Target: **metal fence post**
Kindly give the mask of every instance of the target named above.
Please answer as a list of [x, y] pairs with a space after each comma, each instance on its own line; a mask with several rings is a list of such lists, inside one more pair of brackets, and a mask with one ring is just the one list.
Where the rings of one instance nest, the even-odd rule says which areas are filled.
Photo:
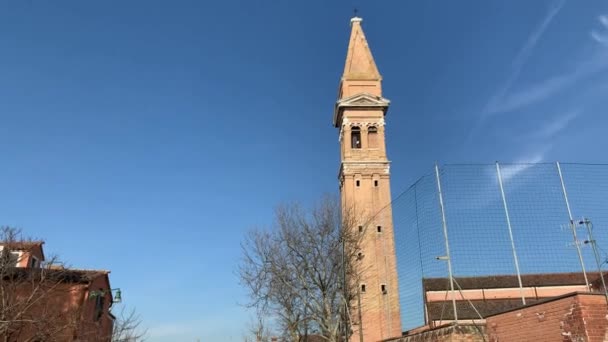
[[587, 289], [587, 291], [591, 291], [586, 271], [582, 254], [580, 246], [580, 242], [578, 240], [576, 230], [576, 226], [573, 219], [569, 202], [561, 168], [560, 163], [556, 162], [558, 172], [560, 179], [562, 190], [568, 214], [570, 225], [572, 232], [575, 246], [577, 250], [578, 257], [580, 262], [584, 278]]
[[595, 239], [593, 235], [593, 225], [591, 221], [587, 218], [583, 218], [583, 219], [580, 223], [586, 226], [589, 237], [588, 243], [590, 243], [593, 250], [594, 255], [598, 269], [598, 271], [603, 289], [604, 295], [606, 299], [608, 305], [608, 292], [605, 281], [603, 272], [601, 268], [603, 263], [600, 261], [600, 257], [597, 248], [597, 244]]
[[505, 213], [506, 217], [507, 224], [511, 245], [512, 252], [514, 260], [522, 300], [522, 304], [526, 305], [525, 297], [523, 287], [517, 254], [516, 251], [512, 230], [511, 222], [505, 195], [499, 163], [496, 161], [496, 167], [499, 184], [501, 194]]
[[445, 245], [446, 256], [448, 265], [448, 269], [450, 285], [450, 289], [452, 298], [452, 302], [455, 322], [458, 323], [458, 315], [456, 305], [456, 300], [455, 296], [453, 275], [452, 271], [451, 256], [449, 246], [449, 242], [448, 238], [446, 218], [440, 179], [439, 170], [437, 163], [435, 165], [435, 171], [438, 191], [439, 197], [439, 202], [441, 211], [442, 219], [443, 232]]

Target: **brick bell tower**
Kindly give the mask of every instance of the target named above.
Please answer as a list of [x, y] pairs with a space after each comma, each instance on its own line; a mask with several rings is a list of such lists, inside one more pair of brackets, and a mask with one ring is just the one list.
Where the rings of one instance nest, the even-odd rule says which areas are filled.
[[363, 234], [361, 250], [357, 261], [361, 267], [361, 280], [359, 286], [360, 300], [355, 303], [355, 309], [351, 314], [353, 334], [350, 341], [374, 342], [393, 337], [401, 336], [401, 327], [396, 260], [391, 207], [389, 161], [386, 154], [384, 120], [390, 101], [382, 97], [381, 78], [361, 26], [362, 19], [354, 16], [351, 20], [351, 33], [343, 76], [340, 81], [338, 100], [335, 106], [333, 121], [334, 126], [339, 129], [339, 139], [341, 147], [341, 162], [339, 177], [342, 204], [343, 208], [353, 208], [359, 221], [358, 233]]

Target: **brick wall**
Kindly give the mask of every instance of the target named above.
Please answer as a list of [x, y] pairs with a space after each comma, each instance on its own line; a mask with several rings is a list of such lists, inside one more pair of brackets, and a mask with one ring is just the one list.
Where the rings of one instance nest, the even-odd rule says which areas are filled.
[[478, 342], [487, 341], [487, 336], [485, 333], [485, 327], [483, 324], [479, 325], [465, 324], [450, 324], [433, 328], [427, 327], [422, 328], [418, 331], [409, 335], [384, 341], [385, 342]]
[[599, 294], [579, 293], [573, 293], [536, 304], [492, 316], [486, 318], [486, 324], [489, 340], [491, 342], [557, 341], [561, 342], [572, 341], [599, 342], [608, 341], [608, 311], [605, 297]]

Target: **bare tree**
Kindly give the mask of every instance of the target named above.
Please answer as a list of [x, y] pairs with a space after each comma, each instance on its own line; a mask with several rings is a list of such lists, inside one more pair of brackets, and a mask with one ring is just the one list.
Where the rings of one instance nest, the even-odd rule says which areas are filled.
[[265, 313], [257, 312], [255, 319], [250, 325], [250, 327], [244, 337], [244, 342], [271, 342], [271, 334], [266, 322], [264, 314]]
[[136, 313], [135, 309], [127, 311], [123, 308], [114, 322], [113, 333], [111, 341], [114, 342], [138, 342], [143, 341], [147, 331], [141, 327], [141, 319], [140, 315]]
[[349, 333], [345, 327], [348, 323], [361, 272], [357, 260], [362, 234], [355, 228], [356, 221], [352, 211], [341, 208], [338, 201], [330, 197], [325, 197], [309, 211], [296, 204], [282, 205], [276, 209], [274, 228], [269, 230], [251, 230], [242, 245], [243, 256], [239, 269], [242, 284], [248, 289], [250, 296], [250, 306], [269, 313], [278, 326], [284, 333], [284, 338], [294, 342], [304, 340], [308, 334], [315, 334], [330, 342], [342, 341], [344, 335]]
[[80, 312], [68, 309], [71, 296], [71, 288], [64, 286], [65, 278], [69, 276], [62, 268], [56, 257], [50, 259], [42, 266], [33, 268], [15, 267], [19, 264], [25, 262], [23, 258], [31, 258], [29, 252], [41, 243], [22, 237], [20, 230], [9, 227], [0, 227], [0, 234], [0, 339], [5, 342], [12, 341], [51, 341], [60, 340], [69, 334], [77, 327], [78, 319]]

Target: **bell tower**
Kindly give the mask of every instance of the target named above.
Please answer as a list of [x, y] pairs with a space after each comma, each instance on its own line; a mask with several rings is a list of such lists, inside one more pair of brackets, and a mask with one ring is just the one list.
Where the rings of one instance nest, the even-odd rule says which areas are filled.
[[354, 209], [359, 226], [355, 228], [362, 235], [361, 251], [356, 262], [360, 263], [361, 275], [359, 286], [359, 297], [351, 314], [353, 334], [350, 341], [374, 342], [389, 338], [401, 336], [401, 327], [395, 250], [392, 219], [389, 164], [387, 157], [385, 142], [385, 118], [390, 101], [382, 97], [381, 78], [361, 26], [362, 19], [354, 16], [351, 20], [351, 33], [345, 65], [333, 118], [333, 125], [339, 129], [339, 138], [341, 149], [341, 161], [339, 177], [342, 207]]

